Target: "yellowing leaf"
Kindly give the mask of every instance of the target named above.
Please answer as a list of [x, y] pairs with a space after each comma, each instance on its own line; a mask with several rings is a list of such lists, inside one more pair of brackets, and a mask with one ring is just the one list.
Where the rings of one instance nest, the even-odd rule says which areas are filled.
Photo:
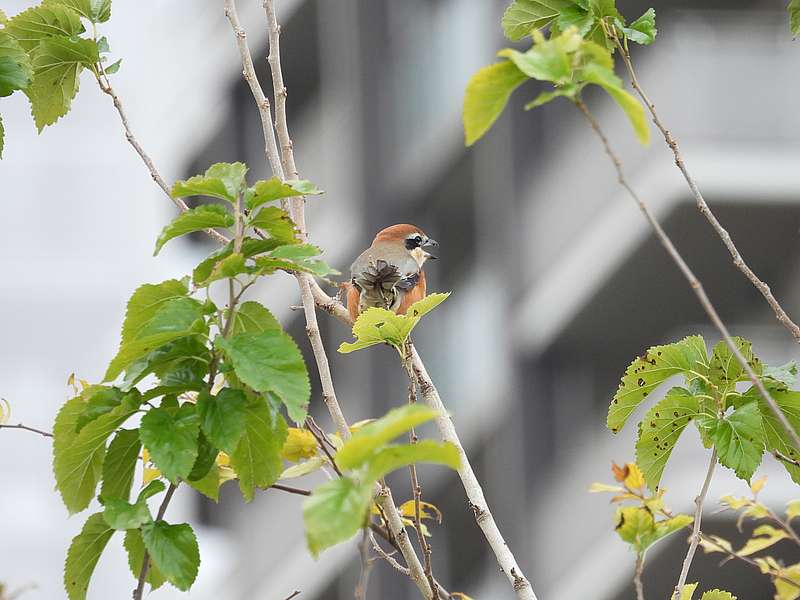
[[288, 434], [281, 451], [281, 458], [293, 462], [299, 462], [301, 459], [314, 457], [317, 453], [317, 441], [311, 432], [302, 428], [289, 427]]
[[728, 592], [716, 589], [714, 590], [708, 591], [703, 594], [700, 600], [737, 600], [737, 598]]
[[230, 467], [230, 459], [229, 455], [224, 452], [220, 451], [217, 457], [216, 461], [218, 466], [225, 467]]
[[[443, 515], [439, 509], [434, 505], [428, 502], [420, 501], [420, 520], [431, 519], [436, 519], [438, 523], [441, 523]], [[405, 502], [400, 506], [398, 508], [401, 515], [407, 517], [414, 519], [416, 516], [416, 504], [414, 500], [410, 500]], [[427, 512], [427, 508], [434, 512], [432, 513]]]
[[775, 600], [795, 600], [800, 597], [800, 568], [800, 563], [799, 563], [784, 569], [779, 569], [777, 574], [784, 578], [789, 579], [792, 583], [786, 581], [778, 578], [774, 579], [774, 583], [776, 590]]
[[616, 493], [626, 491], [621, 486], [615, 486], [596, 482], [591, 484], [588, 491], [591, 493], [609, 492]]
[[472, 76], [466, 88], [463, 106], [463, 124], [465, 136], [465, 145], [470, 146], [483, 136], [491, 127], [503, 111], [513, 91], [529, 78], [513, 63], [509, 61], [505, 61], [484, 67]]
[[733, 553], [732, 544], [727, 540], [715, 535], [705, 535], [700, 539], [699, 544], [703, 549], [706, 554], [718, 552], [728, 552]]
[[681, 591], [680, 600], [691, 600], [694, 592], [698, 586], [698, 583], [694, 583], [690, 584], [685, 584]]
[[791, 520], [800, 515], [800, 499], [791, 501], [787, 504], [786, 515], [787, 519]]
[[625, 486], [632, 490], [636, 490], [644, 487], [645, 483], [643, 475], [636, 463], [626, 463], [627, 475], [624, 481]]
[[790, 537], [784, 530], [776, 528], [770, 525], [763, 525], [758, 527], [754, 530], [753, 535], [739, 551], [738, 554], [744, 556], [748, 556], [765, 549], [784, 539]]
[[453, 592], [449, 595], [451, 599], [460, 600], [472, 600], [474, 599], [470, 597], [465, 594], [460, 592]]
[[145, 486], [154, 480], [161, 477], [162, 475], [161, 471], [157, 469], [144, 466], [142, 486]]
[[721, 497], [720, 502], [725, 505], [729, 508], [733, 510], [738, 510], [749, 505], [751, 501], [746, 498], [736, 498], [729, 495]]
[[314, 457], [310, 459], [291, 466], [283, 471], [279, 478], [281, 480], [301, 477], [316, 471], [320, 469], [327, 461], [321, 457]]
[[11, 413], [11, 408], [9, 402], [4, 398], [0, 398], [0, 424], [5, 424], [9, 421]]

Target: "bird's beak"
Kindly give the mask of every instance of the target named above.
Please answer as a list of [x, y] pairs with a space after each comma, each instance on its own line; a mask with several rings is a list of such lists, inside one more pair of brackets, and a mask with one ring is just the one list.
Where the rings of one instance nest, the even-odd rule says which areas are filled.
[[[435, 248], [439, 246], [439, 243], [435, 240], [428, 237], [422, 245], [423, 248], [431, 248], [431, 247]], [[426, 251], [427, 259], [430, 260], [436, 260], [438, 257], [432, 254], [428, 251]]]

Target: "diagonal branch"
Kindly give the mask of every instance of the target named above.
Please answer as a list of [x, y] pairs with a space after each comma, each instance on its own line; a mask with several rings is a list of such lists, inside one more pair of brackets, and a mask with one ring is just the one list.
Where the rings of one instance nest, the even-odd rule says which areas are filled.
[[[138, 579], [138, 583], [136, 588], [133, 593], [133, 600], [142, 600], [149, 567], [150, 557], [146, 549], [143, 555], [142, 565]], [[170, 485], [160, 506], [155, 520], [156, 522], [163, 519], [168, 506], [177, 488], [177, 484], [170, 484]]]
[[631, 77], [631, 84], [649, 111], [655, 124], [662, 134], [667, 145], [673, 153], [676, 166], [681, 172], [689, 188], [695, 199], [698, 209], [711, 225], [729, 251], [735, 267], [740, 270], [762, 295], [770, 306], [778, 319], [799, 343], [800, 341], [800, 327], [791, 319], [771, 292], [770, 287], [757, 276], [744, 260], [729, 233], [720, 223], [706, 202], [695, 181], [688, 171], [676, 140], [662, 122], [653, 103], [640, 85], [629, 53], [616, 35], [612, 33], [613, 40], [619, 49], [624, 63]]
[[574, 102], [586, 118], [594, 131], [600, 139], [617, 173], [618, 182], [635, 202], [651, 226], [660, 242], [686, 279], [713, 324], [719, 331], [728, 347], [783, 427], [792, 439], [796, 447], [800, 449], [800, 438], [780, 408], [734, 342], [730, 333], [714, 307], [699, 280], [685, 261], [646, 204], [631, 186], [626, 177], [621, 161], [612, 148], [608, 139], [589, 109], [580, 98]]
[[19, 423], [15, 425], [7, 424], [0, 424], [0, 429], [6, 428], [7, 429], [15, 429], [24, 430], [36, 433], [42, 436], [52, 438], [53, 434], [47, 431], [41, 430]]

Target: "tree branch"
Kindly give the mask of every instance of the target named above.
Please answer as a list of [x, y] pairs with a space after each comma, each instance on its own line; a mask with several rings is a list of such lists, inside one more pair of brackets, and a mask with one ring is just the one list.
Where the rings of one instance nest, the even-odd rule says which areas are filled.
[[45, 437], [49, 437], [50, 438], [54, 437], [52, 433], [27, 426], [20, 423], [15, 425], [5, 424], [0, 424], [0, 429], [6, 428], [7, 429], [17, 429], [24, 430], [36, 433]]
[[791, 319], [771, 292], [770, 287], [759, 278], [745, 262], [729, 233], [720, 223], [706, 202], [695, 181], [689, 173], [677, 143], [669, 130], [665, 127], [656, 111], [655, 105], [650, 99], [639, 83], [628, 51], [620, 41], [617, 36], [613, 35], [614, 41], [619, 49], [623, 61], [630, 75], [632, 86], [642, 100], [652, 116], [652, 120], [662, 134], [667, 145], [673, 153], [676, 166], [681, 172], [687, 184], [695, 199], [699, 211], [707, 220], [721, 239], [732, 257], [734, 266], [744, 274], [747, 278], [762, 295], [775, 313], [776, 317], [793, 336], [800, 343], [800, 327]]
[[[137, 588], [133, 591], [133, 600], [142, 600], [147, 575], [149, 568], [149, 554], [145, 548], [142, 565], [139, 576]], [[155, 520], [156, 522], [163, 519], [168, 505], [172, 498], [178, 485], [171, 483], [160, 506]]]
[[637, 600], [645, 600], [642, 581], [642, 578], [644, 566], [644, 553], [638, 552], [635, 568], [634, 583], [636, 592]]
[[703, 506], [713, 475], [717, 460], [717, 452], [715, 446], [712, 451], [710, 460], [706, 476], [699, 494], [695, 499], [695, 503], [696, 507], [694, 517], [693, 528], [689, 548], [685, 557], [679, 579], [673, 594], [673, 600], [680, 598], [681, 592], [685, 583], [695, 553], [700, 540], [702, 512]]
[[369, 544], [372, 534], [369, 527], [366, 526], [363, 528], [362, 539], [359, 545], [359, 551], [361, 563], [361, 569], [359, 579], [355, 589], [354, 600], [367, 600], [367, 591], [369, 576], [372, 566], [369, 556]]
[[613, 150], [605, 134], [586, 105], [580, 98], [574, 102], [586, 118], [594, 131], [600, 139], [617, 173], [618, 182], [635, 202], [651, 226], [660, 242], [686, 279], [710, 319], [722, 336], [726, 344], [741, 366], [797, 447], [800, 448], [800, 438], [785, 415], [735, 344], [726, 326], [722, 321], [699, 280], [690, 268], [650, 210], [646, 203], [642, 200], [628, 182], [620, 159]]

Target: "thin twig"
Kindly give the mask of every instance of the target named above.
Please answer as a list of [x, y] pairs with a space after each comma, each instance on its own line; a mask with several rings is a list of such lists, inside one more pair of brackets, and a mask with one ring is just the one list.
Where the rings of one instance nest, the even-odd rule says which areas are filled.
[[311, 417], [307, 417], [306, 422], [309, 431], [317, 442], [318, 446], [325, 454], [334, 470], [340, 477], [343, 475], [336, 462], [334, 457], [329, 450], [318, 427]]
[[6, 428], [7, 429], [17, 429], [24, 430], [36, 433], [43, 436], [52, 438], [54, 437], [52, 433], [27, 426], [20, 423], [15, 425], [5, 424], [0, 424], [0, 429]]
[[369, 543], [371, 536], [370, 528], [366, 526], [363, 528], [362, 539], [359, 545], [359, 551], [361, 562], [361, 568], [359, 580], [356, 586], [354, 596], [356, 600], [367, 600], [367, 591], [369, 576], [372, 566], [369, 554]]
[[794, 442], [797, 448], [800, 448], [800, 439], [785, 415], [754, 371], [733, 340], [731, 335], [706, 293], [702, 284], [690, 268], [650, 210], [648, 206], [638, 195], [628, 182], [620, 159], [613, 150], [607, 137], [586, 105], [581, 99], [576, 99], [575, 104], [584, 115], [603, 144], [606, 153], [613, 164], [617, 173], [618, 182], [635, 202], [653, 229], [657, 238], [684, 276], [710, 319], [722, 336], [726, 344], [752, 382]]
[[706, 202], [695, 181], [689, 173], [677, 143], [669, 130], [665, 127], [656, 111], [655, 105], [650, 99], [641, 86], [637, 78], [635, 70], [628, 51], [621, 43], [617, 35], [612, 35], [630, 75], [632, 86], [642, 100], [652, 116], [652, 120], [662, 134], [667, 145], [673, 153], [676, 165], [681, 172], [687, 184], [695, 199], [698, 209], [711, 225], [723, 242], [733, 259], [734, 266], [744, 274], [762, 295], [770, 306], [778, 319], [799, 343], [800, 341], [800, 327], [791, 319], [771, 292], [770, 287], [759, 278], [745, 262], [727, 230], [720, 223]]
[[294, 487], [276, 483], [271, 485], [268, 489], [274, 489], [297, 495], [308, 496], [312, 495], [310, 490], [308, 490]]
[[642, 581], [642, 577], [644, 565], [644, 552], [638, 552], [635, 568], [634, 583], [636, 592], [637, 600], [644, 600], [644, 593]]
[[695, 499], [695, 503], [696, 507], [694, 517], [692, 533], [690, 540], [690, 545], [683, 563], [679, 579], [674, 591], [673, 600], [679, 598], [687, 577], [687, 575], [700, 540], [701, 525], [703, 505], [713, 476], [717, 461], [717, 454], [716, 447], [713, 447], [707, 473], [700, 492]]
[[772, 453], [775, 458], [781, 461], [794, 466], [800, 467], [800, 461], [789, 457], [777, 450], [773, 450]]
[[285, 599], [286, 600], [291, 600], [294, 598], [295, 598], [301, 594], [301, 591], [297, 590], [296, 590]]
[[[169, 187], [156, 168], [151, 158], [145, 151], [131, 129], [127, 116], [120, 98], [114, 89], [101, 64], [96, 77], [100, 90], [110, 96], [119, 115], [124, 129], [126, 139], [141, 158], [150, 173], [151, 177], [182, 213], [190, 209], [182, 198], [173, 198]], [[206, 229], [206, 233], [219, 242], [224, 244], [228, 242], [227, 238], [213, 229]]]
[[[139, 576], [137, 588], [133, 591], [133, 600], [142, 600], [147, 575], [149, 568], [149, 554], [145, 548], [142, 565]], [[178, 485], [171, 483], [159, 508], [155, 521], [159, 521], [163, 519], [168, 505], [173, 496]]]

